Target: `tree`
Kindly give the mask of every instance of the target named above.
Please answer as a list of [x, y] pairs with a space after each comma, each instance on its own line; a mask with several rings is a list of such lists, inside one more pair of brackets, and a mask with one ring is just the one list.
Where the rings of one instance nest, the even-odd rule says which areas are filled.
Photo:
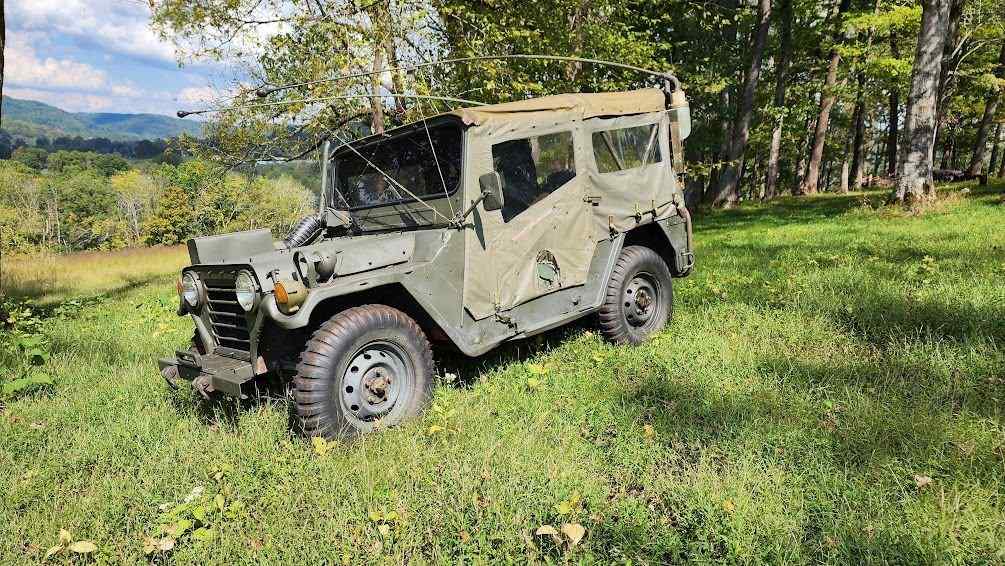
[[748, 141], [756, 91], [761, 71], [762, 61], [769, 30], [771, 14], [771, 0], [759, 0], [757, 21], [751, 47], [751, 62], [744, 81], [743, 91], [732, 130], [733, 134], [726, 157], [726, 163], [720, 176], [717, 191], [712, 201], [714, 205], [729, 207], [734, 206], [739, 200], [738, 187]]
[[[985, 103], [983, 114], [977, 133], [972, 157], [966, 172], [971, 175], [977, 175], [982, 171], [988, 137], [998, 110], [1002, 89], [1005, 84], [1005, 40], [1003, 38], [994, 75], [1001, 84], [995, 84]], [[996, 145], [998, 140], [994, 140]]]
[[27, 146], [22, 146], [13, 151], [12, 155], [12, 159], [19, 162], [36, 171], [40, 171], [46, 168], [49, 155], [44, 149]]
[[[890, 86], [888, 98], [888, 130], [886, 142], [887, 175], [891, 177], [895, 177], [897, 173], [897, 153], [899, 136], [900, 102], [899, 90], [896, 84]], [[900, 58], [895, 31], [891, 30], [890, 37], [890, 43], [891, 55], [895, 58]]]
[[792, 0], [782, 0], [781, 11], [781, 25], [779, 55], [777, 62], [776, 79], [773, 103], [773, 110], [776, 114], [776, 122], [772, 131], [766, 177], [765, 198], [770, 200], [776, 196], [779, 176], [782, 135], [786, 112], [785, 103], [785, 94], [788, 77], [787, 71], [791, 56], [792, 42], [792, 21], [793, 15]]
[[[401, 118], [384, 109], [386, 95], [398, 94], [393, 80], [385, 84], [382, 72], [372, 76], [365, 74], [394, 62], [413, 63], [436, 58], [437, 42], [432, 39], [431, 16], [428, 4], [415, 2], [341, 2], [257, 0], [151, 0], [153, 28], [175, 42], [186, 58], [227, 61], [241, 67], [246, 80], [211, 108], [216, 119], [211, 123], [207, 142], [187, 144], [203, 157], [231, 167], [263, 160], [293, 160], [315, 152], [324, 137], [344, 138], [345, 118], [362, 114], [375, 130], [383, 127], [386, 120]], [[427, 103], [410, 105], [411, 118], [441, 111]], [[327, 80], [342, 74], [358, 75], [341, 81]], [[424, 79], [438, 80], [435, 75], [425, 74]]]
[[835, 18], [833, 38], [833, 45], [830, 50], [828, 69], [820, 96], [820, 106], [812, 141], [811, 152], [807, 168], [807, 172], [799, 189], [799, 194], [812, 194], [818, 191], [819, 178], [826, 140], [831, 111], [837, 98], [835, 88], [837, 84], [838, 68], [841, 58], [839, 47], [841, 27], [840, 23], [841, 17], [850, 7], [850, 0], [840, 0]]
[[900, 176], [890, 198], [892, 202], [909, 204], [934, 198], [933, 159], [941, 61], [947, 32], [950, 2], [946, 0], [922, 0], [922, 18], [914, 60], [910, 92], [908, 97], [903, 139], [901, 143], [898, 164]]
[[157, 196], [158, 188], [153, 179], [137, 170], [130, 170], [116, 174], [110, 178], [110, 183], [117, 196], [119, 208], [128, 225], [130, 244], [135, 244], [141, 242], [143, 221], [152, 208]]

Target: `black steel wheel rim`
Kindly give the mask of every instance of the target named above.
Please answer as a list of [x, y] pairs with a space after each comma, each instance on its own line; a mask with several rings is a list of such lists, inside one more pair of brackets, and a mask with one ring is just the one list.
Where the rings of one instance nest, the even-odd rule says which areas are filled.
[[404, 349], [396, 343], [381, 340], [368, 343], [359, 349], [351, 356], [343, 374], [338, 395], [344, 413], [350, 421], [360, 425], [367, 425], [391, 415], [397, 408], [407, 403], [409, 392], [413, 390], [415, 378], [414, 368]]
[[658, 279], [648, 272], [639, 272], [632, 278], [624, 288], [622, 300], [626, 321], [630, 327], [636, 330], [646, 330], [653, 326], [660, 318], [662, 307], [662, 287]]

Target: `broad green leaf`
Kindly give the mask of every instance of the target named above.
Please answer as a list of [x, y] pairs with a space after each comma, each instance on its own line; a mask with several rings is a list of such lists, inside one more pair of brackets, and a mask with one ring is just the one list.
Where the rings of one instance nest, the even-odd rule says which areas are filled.
[[211, 528], [201, 527], [193, 531], [192, 535], [193, 539], [199, 541], [203, 542], [212, 540], [215, 538], [216, 534], [215, 530]]

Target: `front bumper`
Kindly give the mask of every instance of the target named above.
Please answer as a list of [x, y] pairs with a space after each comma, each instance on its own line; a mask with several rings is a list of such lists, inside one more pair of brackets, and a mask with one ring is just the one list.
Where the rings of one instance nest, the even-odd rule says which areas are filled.
[[234, 397], [242, 397], [241, 387], [257, 375], [256, 369], [250, 362], [216, 354], [201, 354], [191, 351], [176, 351], [176, 358], [163, 358], [157, 361], [162, 374], [167, 378], [170, 368], [174, 369], [178, 378], [192, 383], [193, 387], [205, 395], [215, 392], [219, 392]]

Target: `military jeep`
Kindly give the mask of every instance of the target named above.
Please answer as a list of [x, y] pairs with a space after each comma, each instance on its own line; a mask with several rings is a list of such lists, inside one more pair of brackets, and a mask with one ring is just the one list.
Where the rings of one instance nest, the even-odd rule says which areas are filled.
[[636, 344], [664, 326], [673, 314], [672, 279], [687, 276], [694, 266], [690, 221], [678, 176], [683, 170], [682, 143], [690, 131], [690, 114], [683, 91], [669, 87], [614, 93], [556, 95], [501, 104], [464, 108], [351, 142], [337, 138], [323, 149], [321, 210], [302, 220], [284, 241], [276, 243], [267, 229], [188, 240], [191, 262], [178, 280], [179, 315], [190, 315], [196, 327], [192, 347], [158, 363], [170, 385], [189, 380], [199, 393], [241, 397], [260, 376], [290, 381], [302, 432], [331, 438], [350, 436], [399, 423], [418, 414], [430, 400], [435, 377], [431, 343], [479, 357], [504, 342], [529, 337], [595, 313], [603, 336], [616, 343]]

